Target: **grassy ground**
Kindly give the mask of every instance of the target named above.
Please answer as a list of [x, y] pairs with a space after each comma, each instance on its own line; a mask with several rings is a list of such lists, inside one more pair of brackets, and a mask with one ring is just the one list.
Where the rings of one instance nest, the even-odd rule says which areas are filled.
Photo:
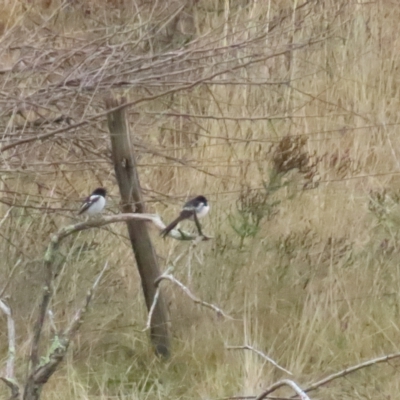
[[[223, 321], [210, 311], [195, 305], [173, 286], [163, 282], [171, 319], [172, 358], [164, 363], [153, 356], [144, 328], [147, 316], [131, 251], [123, 226], [81, 233], [65, 242], [60, 251], [60, 273], [52, 306], [58, 328], [66, 325], [83, 300], [87, 289], [108, 259], [110, 267], [97, 292], [89, 314], [65, 362], [44, 388], [44, 399], [218, 398], [241, 395], [257, 395], [274, 381], [290, 377], [249, 350], [228, 350], [227, 346], [253, 345], [293, 373], [292, 378], [302, 387], [359, 362], [398, 351], [399, 329], [399, 201], [399, 97], [398, 7], [388, 1], [360, 4], [325, 0], [294, 6], [292, 2], [215, 1], [146, 3], [124, 1], [94, 2], [5, 2], [1, 24], [0, 60], [2, 147], [62, 128], [66, 130], [43, 140], [24, 143], [2, 152], [1, 179], [2, 185], [0, 289], [14, 263], [21, 262], [7, 292], [17, 322], [18, 376], [24, 377], [32, 320], [41, 290], [43, 253], [51, 232], [74, 220], [79, 200], [99, 184], [111, 191], [108, 212], [118, 212], [118, 191], [112, 169], [103, 100], [110, 88], [136, 102], [128, 111], [149, 211], [159, 213], [169, 222], [187, 196], [203, 192], [210, 200], [212, 211], [204, 223], [206, 232], [215, 238], [194, 248], [168, 239], [163, 242], [152, 229], [161, 269], [174, 264], [174, 275], [203, 300], [217, 305], [235, 318]], [[396, 361], [364, 369], [310, 394], [313, 399], [395, 398], [399, 390]], [[6, 360], [6, 329], [0, 329], [1, 364]], [[71, 117], [70, 125], [53, 120], [61, 115]], [[97, 115], [96, 119], [81, 126], [73, 125]], [[293, 394], [282, 390], [281, 397]]]

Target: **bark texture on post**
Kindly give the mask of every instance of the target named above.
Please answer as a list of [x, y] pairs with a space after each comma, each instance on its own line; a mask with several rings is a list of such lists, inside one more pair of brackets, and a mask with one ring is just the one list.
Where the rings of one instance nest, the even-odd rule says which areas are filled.
[[[123, 213], [146, 213], [142, 196], [139, 179], [136, 167], [136, 163], [130, 139], [130, 135], [124, 108], [108, 113], [108, 125], [111, 137], [112, 151], [112, 157], [121, 196], [121, 208]], [[156, 293], [155, 281], [160, 275], [156, 256], [147, 228], [146, 221], [130, 220], [127, 224], [128, 231], [140, 276], [147, 309], [150, 310]], [[163, 298], [160, 294], [152, 316], [150, 333], [152, 342], [158, 355], [165, 357], [169, 357], [169, 337], [167, 321], [167, 312]], [[105, 105], [108, 110], [115, 108], [125, 103], [127, 99], [118, 100], [114, 98], [108, 98]]]

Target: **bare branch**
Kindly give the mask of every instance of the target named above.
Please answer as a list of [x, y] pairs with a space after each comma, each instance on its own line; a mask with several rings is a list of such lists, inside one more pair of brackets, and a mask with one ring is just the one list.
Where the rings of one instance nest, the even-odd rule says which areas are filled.
[[[56, 251], [61, 241], [68, 236], [74, 233], [96, 227], [100, 227], [115, 222], [124, 222], [133, 219], [138, 219], [153, 222], [160, 230], [166, 228], [158, 215], [150, 214], [133, 214], [121, 214], [94, 219], [61, 228], [57, 233], [53, 235], [44, 258], [45, 269], [46, 273], [42, 301], [39, 307], [39, 313], [34, 328], [34, 334], [32, 342], [30, 358], [31, 362], [31, 368], [34, 369], [38, 366], [39, 362], [38, 349], [44, 322], [53, 291], [53, 277], [52, 266]], [[186, 240], [196, 240], [194, 241], [204, 240], [204, 237], [190, 236], [178, 231], [179, 239]]]
[[263, 358], [278, 368], [288, 374], [292, 375], [294, 374], [277, 364], [274, 360], [269, 357], [262, 352], [258, 350], [253, 347], [248, 345], [243, 345], [245, 346], [227, 346], [225, 347], [229, 350], [240, 350], [238, 349], [250, 350], [261, 356]]
[[279, 388], [284, 386], [288, 386], [294, 390], [297, 394], [301, 400], [310, 400], [310, 399], [307, 395], [294, 381], [286, 379], [274, 383], [273, 385], [272, 385], [261, 394], [254, 399], [257, 400], [261, 400]]
[[90, 290], [88, 291], [84, 305], [76, 314], [72, 320], [68, 328], [64, 330], [62, 336], [65, 337], [69, 344], [81, 325], [83, 321], [83, 317], [87, 310], [94, 293], [105, 272], [108, 267], [108, 261], [107, 261], [92, 286]]
[[39, 312], [33, 330], [33, 338], [32, 342], [30, 355], [31, 369], [34, 369], [39, 363], [39, 344], [47, 310], [53, 291], [52, 284], [53, 282], [52, 265], [54, 254], [49, 257], [49, 248], [46, 253], [45, 260], [45, 281], [44, 285], [43, 290], [42, 300], [39, 306]]
[[8, 306], [0, 299], [0, 309], [3, 311], [7, 318], [8, 352], [8, 358], [7, 360], [5, 376], [0, 376], [0, 379], [9, 387], [11, 391], [11, 395], [10, 399], [18, 399], [20, 391], [18, 383], [15, 378], [14, 374], [15, 360], [16, 345], [15, 344], [15, 324], [12, 315], [11, 308]]
[[163, 273], [160, 277], [156, 279], [155, 284], [157, 287], [161, 281], [164, 280], [168, 280], [174, 283], [192, 300], [197, 304], [199, 304], [207, 308], [211, 309], [217, 313], [217, 316], [222, 316], [226, 318], [227, 319], [232, 319], [234, 318], [228, 315], [223, 311], [221, 309], [214, 305], [201, 300], [198, 298], [184, 285], [172, 275], [167, 273]]
[[[160, 231], [164, 229], [165, 225], [157, 214], [133, 213], [124, 213], [111, 216], [105, 216], [98, 218], [94, 218], [87, 221], [67, 226], [59, 230], [53, 237], [52, 241], [57, 242], [74, 233], [85, 230], [106, 225], [117, 222], [125, 222], [132, 219], [148, 221], [153, 223]], [[193, 240], [197, 242], [210, 239], [209, 237], [203, 236], [193, 235], [177, 229], [175, 229], [170, 232], [170, 236], [178, 240]]]
[[[322, 39], [311, 39], [305, 42], [286, 46], [281, 50], [264, 54], [254, 54], [250, 56], [246, 56], [243, 60], [238, 60], [237, 55], [232, 57], [231, 62], [223, 60], [220, 65], [215, 64], [212, 66], [218, 70], [216, 72], [202, 75], [201, 70], [210, 68], [207, 63], [203, 66], [199, 63], [193, 67], [202, 77], [189, 82], [146, 97], [142, 97], [133, 101], [125, 103], [114, 108], [88, 117], [81, 121], [52, 131], [37, 135], [30, 136], [5, 145], [0, 148], [0, 154], [15, 147], [35, 141], [43, 141], [59, 134], [75, 130], [105, 117], [109, 112], [113, 112], [131, 106], [136, 106], [142, 103], [149, 102], [176, 93], [189, 90], [205, 83], [209, 83], [219, 76], [232, 74], [234, 71], [246, 69], [248, 67], [284, 55], [289, 51], [293, 52], [327, 40], [327, 36]], [[189, 49], [185, 51], [178, 51], [174, 53], [169, 57], [160, 61], [160, 67], [167, 65], [171, 62], [195, 61], [192, 59], [187, 59], [188, 56], [192, 56], [195, 52]], [[83, 85], [84, 90], [93, 89], [97, 90], [100, 87], [98, 82], [92, 87], [88, 87], [87, 82], [81, 82], [73, 79], [74, 87]], [[152, 74], [151, 77], [143, 76], [142, 80], [159, 80], [162, 76]], [[175, 73], [180, 75], [190, 71], [180, 70], [174, 72], [168, 71], [165, 75], [170, 76]], [[238, 50], [238, 43], [235, 43], [222, 50]], [[215, 56], [217, 53], [217, 49], [211, 47], [204, 50]], [[65, 90], [69, 85], [65, 78], [61, 87]], [[58, 90], [60, 85], [47, 89]], [[141, 67], [139, 72], [144, 73], [145, 68]], [[107, 83], [104, 89], [109, 88], [110, 84]], [[244, 46], [248, 45], [248, 40], [242, 45]], [[134, 74], [136, 70], [132, 70], [128, 72]], [[155, 65], [155, 61], [152, 62], [152, 69]], [[135, 82], [135, 87], [140, 82]], [[206, 57], [204, 54], [200, 57]], [[232, 65], [235, 61], [236, 65]]]
[[157, 304], [158, 299], [160, 294], [160, 286], [158, 286], [156, 290], [156, 292], [154, 296], [152, 305], [149, 311], [146, 325], [142, 332], [144, 332], [150, 329], [151, 327], [151, 322], [154, 311]]
[[0, 376], [0, 380], [1, 380], [10, 388], [11, 392], [11, 398], [10, 396], [8, 400], [15, 400], [20, 399], [20, 391], [19, 387], [15, 382], [14, 380], [3, 377]]
[[323, 385], [341, 377], [343, 377], [349, 374], [359, 370], [363, 368], [369, 367], [376, 364], [386, 362], [396, 358], [400, 358], [400, 352], [395, 353], [372, 359], [356, 365], [330, 375], [327, 377], [310, 385], [310, 386], [305, 389], [305, 392], [309, 392], [315, 390]]
[[[395, 359], [400, 357], [400, 352], [372, 359], [348, 368], [330, 375], [323, 379], [312, 384], [303, 390], [304, 393], [307, 393], [311, 391], [315, 390], [328, 383], [334, 380], [345, 376], [358, 370]], [[284, 381], [280, 381], [267, 389], [262, 393], [258, 396], [247, 396], [246, 399], [262, 400], [263, 399], [278, 388], [274, 386]], [[240, 399], [244, 397], [229, 397], [229, 399]]]
[[50, 323], [50, 327], [53, 334], [56, 335], [57, 333], [57, 328], [54, 321], [54, 313], [49, 308], [48, 313]]
[[11, 281], [13, 275], [16, 269], [21, 263], [21, 259], [18, 259], [17, 261], [11, 270], [4, 286], [0, 292], [0, 299], [2, 298], [8, 287]]
[[[144, 332], [150, 329], [151, 328], [151, 324], [152, 316], [154, 312], [159, 296], [160, 292], [160, 287], [161, 286], [157, 285], [157, 289], [154, 297], [153, 302], [149, 311], [146, 325], [142, 332]], [[173, 270], [173, 268], [172, 267], [168, 267], [164, 274], [166, 274]]]
[[55, 336], [49, 354], [42, 363], [32, 370], [28, 379], [24, 395], [26, 394], [40, 392], [41, 388], [48, 380], [56, 370], [59, 364], [63, 361], [71, 341], [72, 341], [83, 322], [83, 318], [87, 311], [94, 292], [105, 272], [108, 266], [108, 260], [102, 270], [96, 279], [91, 288], [88, 292], [83, 306], [79, 309], [68, 326], [59, 336]]

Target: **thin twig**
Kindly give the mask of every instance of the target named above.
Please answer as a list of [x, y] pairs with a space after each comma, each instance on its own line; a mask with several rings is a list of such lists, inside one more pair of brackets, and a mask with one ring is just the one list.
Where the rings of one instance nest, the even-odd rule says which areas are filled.
[[6, 280], [5, 286], [2, 289], [0, 293], [0, 299], [2, 298], [8, 287], [11, 281], [13, 275], [16, 269], [21, 263], [21, 259], [18, 259], [16, 263], [15, 263], [8, 276]]
[[256, 349], [252, 346], [246, 345], [242, 346], [227, 346], [225, 347], [229, 350], [240, 350], [238, 349], [250, 350], [261, 356], [263, 358], [278, 368], [288, 374], [292, 375], [294, 374], [277, 364], [275, 361], [262, 352]]
[[[149, 311], [147, 320], [145, 328], [141, 331], [144, 332], [150, 329], [151, 327], [151, 320], [160, 294], [160, 290], [161, 290], [159, 285], [157, 285], [157, 289], [154, 297], [153, 300], [151, 307]], [[168, 267], [164, 274], [166, 274], [173, 270], [173, 267]]]
[[63, 336], [68, 338], [69, 342], [73, 337], [79, 328], [83, 321], [83, 316], [87, 311], [88, 307], [93, 296], [94, 292], [102, 278], [105, 272], [108, 267], [108, 261], [106, 261], [105, 265], [93, 284], [91, 288], [88, 292], [86, 298], [84, 306], [78, 311], [72, 320], [68, 328], [63, 332]]
[[194, 295], [191, 291], [171, 274], [164, 273], [156, 279], [155, 283], [156, 287], [162, 280], [168, 280], [174, 283], [192, 300], [197, 304], [199, 304], [216, 312], [218, 316], [222, 316], [226, 318], [227, 319], [232, 319], [234, 318], [228, 315], [223, 311], [221, 309], [214, 305], [201, 300]]
[[54, 319], [54, 312], [53, 314], [52, 310], [48, 310], [48, 314], [50, 323], [50, 327], [52, 331], [52, 332], [55, 336], [57, 334], [57, 330]]
[[5, 304], [4, 301], [0, 300], [0, 309], [3, 311], [7, 318], [8, 342], [8, 357], [6, 369], [6, 377], [11, 378], [15, 377], [14, 376], [15, 352], [15, 327], [10, 307]]
[[15, 339], [16, 338], [15, 331], [15, 324], [12, 316], [12, 312], [10, 307], [5, 304], [5, 302], [0, 299], [0, 309], [3, 311], [7, 318], [7, 325], [8, 347], [8, 356], [6, 366], [6, 371], [5, 376], [0, 376], [0, 379], [10, 388], [12, 396], [11, 398], [18, 398], [20, 390], [18, 383], [15, 379], [14, 373], [15, 361], [15, 354], [16, 350]]
[[156, 290], [156, 292], [154, 296], [152, 305], [149, 311], [147, 320], [145, 328], [141, 331], [144, 332], [150, 329], [151, 327], [151, 322], [154, 311], [157, 304], [158, 299], [160, 294], [160, 286], [158, 286]]
[[[257, 55], [251, 57], [249, 61], [245, 61], [233, 66], [231, 65], [227, 68], [222, 68], [216, 72], [210, 74], [201, 78], [183, 85], [146, 97], [142, 97], [133, 101], [125, 103], [114, 108], [91, 116], [80, 122], [49, 132], [18, 140], [15, 142], [5, 145], [0, 148], [0, 154], [17, 146], [39, 140], [42, 141], [50, 138], [60, 133], [75, 130], [89, 124], [106, 116], [109, 112], [113, 112], [131, 106], [136, 106], [142, 103], [156, 100], [163, 97], [184, 91], [190, 90], [195, 87], [200, 85], [207, 81], [211, 81], [217, 77], [232, 73], [237, 70], [242, 70], [252, 65], [264, 62], [272, 58], [275, 58], [286, 54], [288, 50], [288, 46], [283, 49], [263, 56]], [[305, 42], [293, 45], [289, 48], [292, 52], [327, 40], [327, 36], [322, 39], [311, 39]], [[158, 77], [152, 76], [153, 81]], [[181, 75], [184, 71], [177, 71]], [[231, 47], [237, 47], [236, 44]], [[171, 75], [170, 71], [167, 75]]]

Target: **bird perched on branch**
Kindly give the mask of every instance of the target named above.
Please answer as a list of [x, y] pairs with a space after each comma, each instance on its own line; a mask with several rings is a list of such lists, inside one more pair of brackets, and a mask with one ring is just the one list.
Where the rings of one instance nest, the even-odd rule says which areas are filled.
[[96, 188], [92, 193], [83, 203], [78, 213], [78, 215], [84, 214], [90, 216], [98, 214], [102, 212], [105, 206], [106, 202], [106, 189], [102, 188]]
[[190, 200], [185, 203], [181, 212], [179, 216], [174, 220], [164, 229], [160, 233], [162, 237], [167, 236], [169, 232], [175, 228], [178, 223], [186, 219], [190, 219], [195, 221], [199, 234], [203, 237], [200, 224], [198, 219], [204, 217], [209, 211], [210, 207], [207, 200], [204, 196], [200, 195]]

